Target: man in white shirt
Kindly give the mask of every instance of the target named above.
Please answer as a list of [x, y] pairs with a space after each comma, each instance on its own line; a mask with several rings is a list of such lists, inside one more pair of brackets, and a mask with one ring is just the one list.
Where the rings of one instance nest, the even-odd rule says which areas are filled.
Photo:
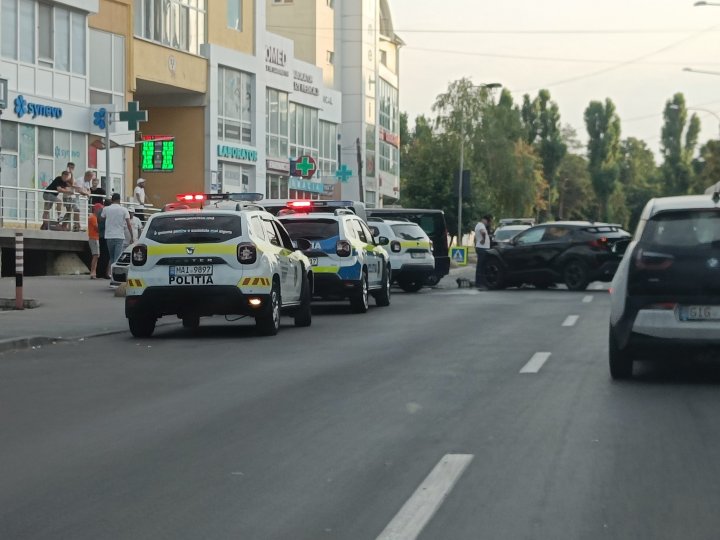
[[123, 248], [124, 249], [138, 241], [138, 240], [143, 228], [143, 225], [139, 218], [135, 214], [135, 208], [131, 206], [128, 209], [130, 217], [131, 226], [131, 230], [124, 229], [125, 237]]
[[137, 184], [134, 190], [134, 199], [133, 203], [137, 206], [137, 216], [141, 221], [145, 221], [145, 216], [143, 210], [145, 203], [146, 199], [145, 186], [145, 179], [141, 177], [137, 179]]
[[477, 260], [475, 279], [475, 286], [482, 291], [486, 289], [482, 275], [482, 269], [487, 252], [490, 248], [490, 236], [489, 231], [493, 216], [487, 213], [475, 227], [475, 245]]
[[[122, 253], [126, 230], [132, 234], [132, 226], [129, 213], [127, 209], [120, 205], [121, 197], [119, 193], [113, 193], [110, 205], [103, 208], [100, 218], [105, 220], [105, 238], [109, 253], [109, 261], [106, 275], [111, 275], [111, 265], [116, 262]], [[117, 285], [111, 282], [111, 286], [117, 286]]]

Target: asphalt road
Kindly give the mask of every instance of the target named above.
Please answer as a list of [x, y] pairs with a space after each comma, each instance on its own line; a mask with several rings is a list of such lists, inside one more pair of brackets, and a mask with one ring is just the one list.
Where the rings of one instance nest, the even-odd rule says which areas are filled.
[[720, 362], [699, 361], [643, 365], [633, 382], [612, 383], [607, 371], [607, 292], [572, 293], [564, 290], [483, 292], [462, 289], [393, 295], [393, 305], [356, 316], [342, 305], [317, 306], [311, 329], [294, 329], [287, 318], [277, 338], [256, 338], [251, 322], [205, 324], [195, 336], [177, 327], [160, 328], [152, 340], [134, 340], [129, 333], [0, 355], [0, 539], [412, 539], [717, 539], [720, 528], [720, 421]]

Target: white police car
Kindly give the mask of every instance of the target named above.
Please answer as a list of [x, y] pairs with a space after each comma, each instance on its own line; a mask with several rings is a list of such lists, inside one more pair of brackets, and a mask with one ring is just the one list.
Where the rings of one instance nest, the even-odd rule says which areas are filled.
[[368, 225], [350, 210], [340, 208], [330, 212], [307, 211], [311, 201], [288, 202], [288, 208], [278, 214], [279, 219], [295, 242], [309, 241], [310, 247], [303, 252], [310, 260], [315, 281], [314, 295], [324, 299], [349, 299], [353, 310], [358, 313], [367, 312], [369, 304], [369, 295], [373, 295], [377, 306], [388, 306], [390, 302], [390, 283], [392, 271], [388, 254], [381, 246], [376, 244]]
[[254, 317], [259, 331], [262, 335], [275, 335], [279, 330], [281, 310], [288, 310], [293, 315], [296, 326], [309, 326], [311, 322], [310, 302], [312, 295], [313, 273], [308, 258], [297, 248], [276, 218], [255, 204], [248, 204], [263, 198], [258, 194], [192, 194], [178, 197], [202, 207], [181, 209], [155, 214], [150, 218], [138, 242], [132, 247], [131, 262], [128, 274], [125, 307], [131, 333], [137, 337], [148, 337], [153, 333], [157, 319], [166, 315], [177, 315], [188, 329], [197, 327], [201, 316], [220, 315], [238, 315]]
[[435, 262], [432, 250], [432, 243], [428, 236], [418, 224], [407, 221], [391, 220], [375, 217], [371, 217], [368, 222], [374, 237], [380, 245], [389, 246], [389, 253], [392, 272], [392, 278], [405, 292], [418, 292], [426, 282], [428, 277], [435, 272]]

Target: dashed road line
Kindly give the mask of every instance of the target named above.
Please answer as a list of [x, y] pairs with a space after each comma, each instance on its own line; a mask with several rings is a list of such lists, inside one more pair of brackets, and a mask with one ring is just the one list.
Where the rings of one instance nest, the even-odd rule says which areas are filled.
[[552, 354], [549, 352], [536, 352], [531, 358], [528, 362], [520, 371], [520, 373], [537, 373], [542, 367]]
[[562, 324], [563, 327], [570, 327], [574, 326], [577, 322], [580, 316], [576, 315], [569, 315], [564, 321]]
[[416, 490], [379, 536], [376, 540], [413, 540], [417, 538], [444, 501], [474, 456], [470, 454], [446, 454], [438, 463]]
[[593, 301], [594, 297], [595, 296], [589, 295], [588, 295], [584, 297], [582, 301], [584, 303], [590, 303]]

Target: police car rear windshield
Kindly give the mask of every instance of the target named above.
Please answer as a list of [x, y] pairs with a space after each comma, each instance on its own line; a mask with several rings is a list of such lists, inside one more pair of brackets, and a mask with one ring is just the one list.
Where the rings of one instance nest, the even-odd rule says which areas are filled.
[[168, 215], [152, 219], [149, 224], [146, 236], [148, 240], [166, 244], [187, 243], [220, 243], [242, 236], [241, 217], [231, 215]]
[[391, 227], [396, 236], [401, 239], [406, 240], [426, 240], [427, 236], [419, 225], [413, 224], [407, 223], [409, 224], [400, 224], [392, 225]]
[[684, 211], [661, 212], [648, 221], [642, 234], [642, 242], [647, 244], [656, 246], [697, 247], [710, 245], [714, 248], [720, 247], [720, 212], [703, 210], [683, 210]]
[[281, 220], [286, 229], [293, 240], [304, 238], [308, 240], [322, 240], [334, 237], [339, 235], [339, 225], [337, 221], [328, 219], [315, 219], [309, 220], [291, 219]]

